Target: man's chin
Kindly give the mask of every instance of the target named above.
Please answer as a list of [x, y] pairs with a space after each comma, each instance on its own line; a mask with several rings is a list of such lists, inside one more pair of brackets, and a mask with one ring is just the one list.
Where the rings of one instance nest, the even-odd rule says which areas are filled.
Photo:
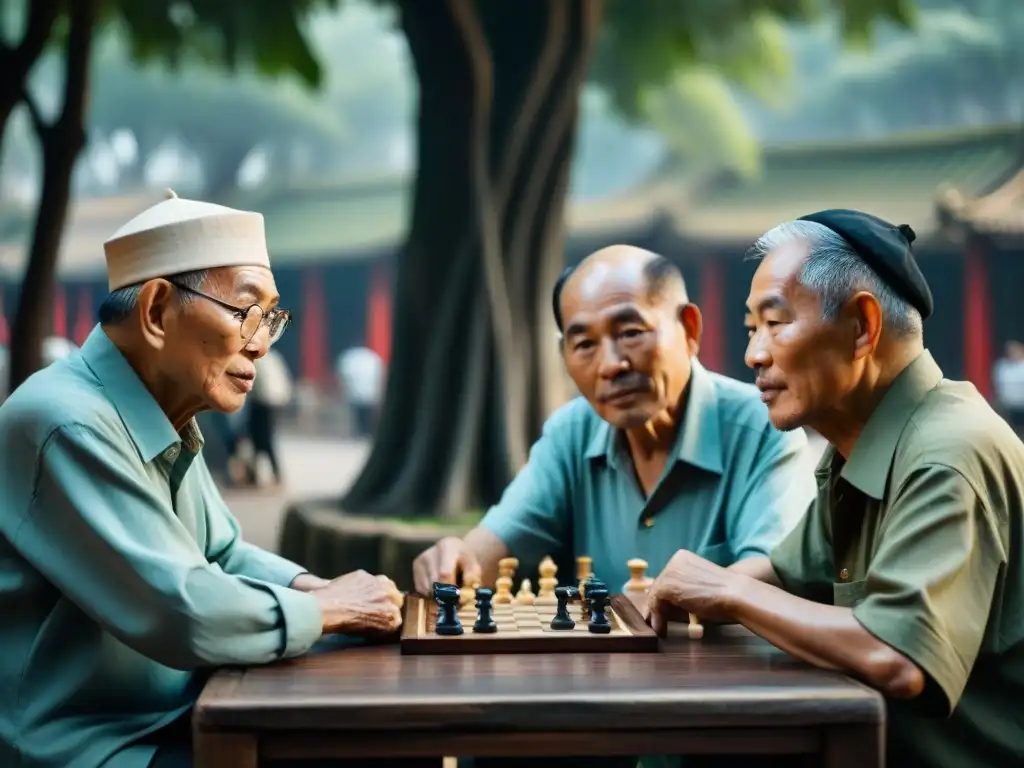
[[210, 398], [208, 402], [209, 409], [218, 412], [228, 414], [235, 413], [242, 409], [246, 402], [246, 394], [232, 392], [230, 393], [217, 393], [217, 396]]
[[630, 409], [628, 410], [619, 410], [607, 411], [602, 415], [607, 422], [616, 429], [625, 430], [639, 429], [643, 427], [655, 416], [646, 409]]
[[805, 426], [805, 420], [801, 414], [783, 410], [777, 406], [767, 408], [768, 412], [769, 420], [775, 429], [781, 432], [787, 432], [795, 430]]

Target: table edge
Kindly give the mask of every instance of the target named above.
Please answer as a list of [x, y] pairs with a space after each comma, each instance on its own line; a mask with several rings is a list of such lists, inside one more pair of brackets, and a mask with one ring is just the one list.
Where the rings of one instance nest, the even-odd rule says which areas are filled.
[[[201, 696], [193, 710], [194, 723], [205, 729], [290, 729], [300, 725], [314, 730], [387, 731], [437, 728], [439, 723], [473, 720], [475, 729], [529, 732], [556, 728], [570, 730], [592, 730], [596, 719], [603, 728], [624, 730], [693, 727], [717, 723], [753, 725], [779, 724], [819, 726], [833, 724], [885, 724], [887, 711], [883, 695], [868, 689], [802, 697], [783, 692], [740, 695], [731, 692], [716, 696], [706, 693], [667, 694], [638, 699], [634, 692], [612, 695], [601, 694], [546, 697], [540, 707], [536, 696], [489, 697], [460, 695], [435, 697], [382, 696], [373, 701], [353, 698], [345, 702], [311, 699], [283, 708], [279, 698], [248, 698], [240, 702]], [[557, 710], [572, 714], [563, 720]]]

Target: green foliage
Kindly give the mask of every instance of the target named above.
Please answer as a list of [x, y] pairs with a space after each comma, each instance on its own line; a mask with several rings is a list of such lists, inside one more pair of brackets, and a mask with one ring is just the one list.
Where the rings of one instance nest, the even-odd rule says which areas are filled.
[[901, 26], [912, 23], [915, 6], [912, 0], [694, 0], [690, 2], [651, 0], [639, 14], [634, 3], [623, 0], [608, 0], [606, 20], [600, 35], [591, 77], [607, 89], [618, 109], [632, 122], [647, 122], [658, 129], [675, 155], [702, 165], [717, 164], [747, 176], [758, 172], [759, 146], [730, 86], [739, 85], [763, 104], [778, 108], [788, 103], [787, 80], [792, 71], [785, 24], [797, 22], [813, 23], [838, 15], [845, 38], [854, 46], [863, 45], [876, 25], [887, 20]]
[[323, 75], [320, 64], [310, 45], [304, 21], [311, 13], [324, 8], [337, 9], [340, 0], [191, 0], [187, 3], [170, 0], [107, 0], [105, 22], [117, 26], [131, 41], [131, 54], [139, 62], [161, 61], [176, 66], [193, 58], [203, 63], [233, 71], [248, 65], [261, 75], [276, 76], [293, 73], [309, 86], [319, 86]]
[[782, 44], [779, 22], [809, 22], [824, 19], [830, 11], [839, 14], [845, 35], [853, 44], [865, 41], [878, 20], [887, 20], [903, 25], [913, 21], [915, 7], [912, 0], [694, 0], [686, 3], [675, 0], [649, 0], [640, 14], [632, 0], [608, 0], [605, 23], [600, 35], [592, 73], [595, 79], [605, 85], [624, 114], [637, 120], [644, 116], [644, 99], [650, 91], [669, 84], [681, 70], [696, 63], [719, 70], [725, 76], [762, 94], [789, 66]]
[[760, 167], [759, 146], [732, 91], [720, 74], [706, 67], [695, 65], [678, 73], [669, 85], [650, 92], [643, 107], [653, 127], [661, 133], [670, 151], [676, 156], [689, 160], [691, 167], [714, 168], [728, 168], [744, 178], [756, 175]]

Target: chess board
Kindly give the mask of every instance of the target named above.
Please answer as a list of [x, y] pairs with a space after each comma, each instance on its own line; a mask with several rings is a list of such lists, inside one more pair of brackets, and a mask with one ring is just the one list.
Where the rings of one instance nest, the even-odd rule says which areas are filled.
[[461, 635], [451, 636], [438, 635], [433, 631], [439, 607], [433, 600], [417, 595], [410, 595], [406, 598], [400, 644], [402, 653], [409, 655], [450, 654], [630, 652], [657, 652], [660, 646], [658, 636], [646, 623], [635, 607], [624, 595], [612, 595], [607, 613], [612, 629], [608, 634], [590, 633], [587, 620], [581, 618], [581, 606], [577, 603], [568, 605], [570, 616], [577, 622], [573, 630], [552, 630], [549, 623], [556, 613], [556, 605], [494, 604], [492, 615], [499, 629], [493, 633], [473, 633], [477, 612], [473, 604], [462, 607], [458, 613], [465, 632]]

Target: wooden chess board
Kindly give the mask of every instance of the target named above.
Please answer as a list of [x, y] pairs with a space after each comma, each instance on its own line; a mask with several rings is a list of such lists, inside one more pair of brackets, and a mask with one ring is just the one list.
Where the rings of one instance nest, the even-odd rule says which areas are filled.
[[657, 652], [660, 646], [658, 636], [646, 623], [633, 604], [624, 595], [612, 595], [607, 614], [612, 630], [606, 634], [590, 633], [587, 620], [581, 618], [581, 605], [571, 602], [568, 611], [577, 624], [572, 630], [552, 630], [549, 623], [556, 613], [556, 605], [494, 604], [492, 614], [498, 628], [497, 632], [488, 634], [472, 632], [478, 610], [472, 603], [459, 609], [459, 617], [464, 629], [463, 635], [450, 636], [438, 635], [433, 631], [439, 607], [433, 600], [416, 595], [406, 597], [400, 643], [402, 653], [409, 655], [452, 654], [625, 652]]

